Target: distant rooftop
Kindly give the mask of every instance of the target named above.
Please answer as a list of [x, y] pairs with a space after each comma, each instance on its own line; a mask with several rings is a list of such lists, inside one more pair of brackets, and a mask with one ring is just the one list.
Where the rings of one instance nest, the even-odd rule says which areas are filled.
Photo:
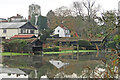
[[22, 18], [24, 17], [19, 14], [18, 14], [15, 16], [9, 17], [12, 18]]

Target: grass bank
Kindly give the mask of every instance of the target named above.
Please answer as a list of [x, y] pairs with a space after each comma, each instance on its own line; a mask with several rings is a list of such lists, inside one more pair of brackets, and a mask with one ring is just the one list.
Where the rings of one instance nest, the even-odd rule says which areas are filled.
[[76, 50], [71, 51], [73, 50], [62, 50], [64, 51], [56, 52], [42, 52], [45, 54], [59, 54], [66, 53], [70, 53], [83, 52], [97, 52], [97, 50], [78, 50], [80, 51]]
[[[64, 53], [70, 53], [83, 52], [97, 52], [97, 50], [78, 50], [80, 51], [76, 50], [71, 51], [73, 50], [62, 50], [64, 51], [56, 52], [43, 52], [43, 54], [64, 54], [62, 53], [66, 54]], [[31, 55], [28, 53], [20, 53], [8, 52], [4, 52], [0, 54], [0, 55], [4, 56], [8, 56], [13, 55], [11, 56], [22, 55]]]
[[8, 56], [13, 55], [11, 56], [22, 55], [31, 55], [28, 53], [20, 53], [8, 52], [2, 52], [4, 53], [0, 53], [0, 55], [4, 56]]

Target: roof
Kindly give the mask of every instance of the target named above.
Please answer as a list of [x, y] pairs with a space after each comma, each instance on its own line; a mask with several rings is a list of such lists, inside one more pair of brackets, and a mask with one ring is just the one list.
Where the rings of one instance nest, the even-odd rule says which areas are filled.
[[33, 35], [14, 35], [14, 36], [10, 38], [35, 38], [37, 36]]
[[17, 68], [0, 68], [0, 73], [7, 73], [20, 74], [27, 74], [21, 70]]
[[36, 30], [38, 29], [29, 22], [27, 22], [27, 23], [21, 26], [20, 28], [31, 29], [36, 29]]
[[0, 19], [1, 20], [5, 20], [7, 19], [1, 18]]
[[38, 29], [29, 22], [3, 22], [5, 23], [0, 23], [0, 28], [2, 29], [6, 28], [4, 29], [15, 29], [22, 28], [29, 29], [33, 29], [37, 30]]
[[28, 22], [3, 22], [5, 23], [0, 23], [0, 28], [9, 28], [7, 29], [14, 28], [19, 28], [26, 23]]
[[69, 28], [65, 27], [62, 23], [60, 27], [67, 30]]
[[19, 14], [16, 15], [18, 16], [13, 16], [9, 18], [22, 18], [24, 17]]

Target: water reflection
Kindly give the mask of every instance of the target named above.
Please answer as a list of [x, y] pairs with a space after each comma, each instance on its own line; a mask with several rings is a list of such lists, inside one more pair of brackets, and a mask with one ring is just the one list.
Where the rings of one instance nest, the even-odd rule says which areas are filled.
[[[96, 53], [90, 52], [88, 53], [75, 53], [72, 55], [54, 55], [34, 56], [11, 56], [13, 57], [7, 56], [3, 56], [3, 63], [4, 67], [7, 66], [7, 68], [18, 68], [26, 73], [27, 73], [29, 78], [38, 78], [40, 79], [41, 77], [56, 78], [88, 78], [87, 76], [94, 78], [94, 77], [98, 76], [98, 74], [92, 71], [101, 72], [101, 73], [105, 72], [105, 66], [107, 62], [106, 63], [102, 60], [104, 59], [107, 60], [106, 55], [108, 54], [103, 54], [101, 51], [97, 57], [96, 58]], [[68, 65], [63, 65], [66, 64]], [[116, 68], [117, 70], [117, 67]]]

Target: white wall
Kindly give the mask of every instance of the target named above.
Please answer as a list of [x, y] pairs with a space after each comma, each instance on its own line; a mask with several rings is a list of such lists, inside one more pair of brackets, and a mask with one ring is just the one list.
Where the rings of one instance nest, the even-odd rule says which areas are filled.
[[0, 29], [0, 34], [1, 36], [0, 37], [6, 37], [6, 39], [10, 39], [12, 36], [17, 35], [18, 35], [18, 29], [6, 29], [6, 33], [3, 33], [3, 29]]
[[[3, 29], [0, 29], [0, 37], [6, 37], [4, 38], [9, 39], [15, 35], [17, 35], [22, 32], [21, 31], [20, 29], [6, 29], [6, 33], [3, 33]], [[34, 30], [35, 37], [36, 36], [38, 35], [38, 30]], [[28, 28], [29, 32], [28, 34], [30, 34], [30, 28], [29, 30]], [[25, 33], [25, 35], [26, 35], [26, 34]]]
[[9, 39], [15, 35], [18, 35], [18, 29], [7, 29], [7, 32], [2, 34], [6, 34], [6, 38]]
[[[54, 34], [59, 34], [59, 37], [65, 37], [65, 33], [64, 29], [59, 26], [56, 28], [55, 29]], [[59, 29], [59, 33], [58, 31]]]
[[[67, 28], [67, 30], [62, 28], [59, 26], [56, 28], [55, 29], [54, 34], [59, 34], [59, 37], [71, 37], [70, 34], [70, 32]], [[59, 33], [58, 31], [59, 29]]]

